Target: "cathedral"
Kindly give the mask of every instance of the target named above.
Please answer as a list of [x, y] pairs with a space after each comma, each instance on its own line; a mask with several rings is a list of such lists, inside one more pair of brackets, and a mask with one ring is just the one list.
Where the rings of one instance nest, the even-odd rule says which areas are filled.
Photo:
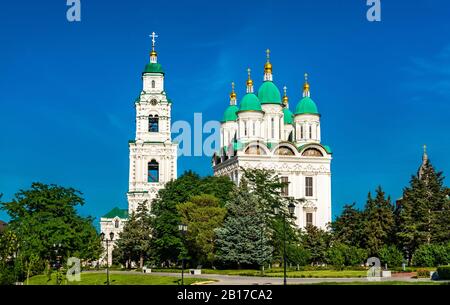
[[[331, 221], [331, 150], [329, 146], [321, 144], [320, 115], [316, 105], [310, 95], [310, 87], [306, 73], [303, 89], [303, 96], [296, 106], [294, 113], [290, 109], [286, 86], [282, 97], [273, 80], [269, 49], [266, 63], [264, 67], [264, 80], [256, 94], [254, 90], [254, 85], [249, 68], [246, 86], [246, 93], [238, 103], [233, 82], [229, 105], [225, 111], [221, 122], [220, 139], [221, 149], [213, 157], [213, 169], [215, 175], [226, 175], [237, 184], [242, 175], [242, 168], [254, 168], [274, 170], [287, 185], [282, 191], [282, 195], [304, 200], [296, 208], [295, 214], [298, 227], [303, 227], [310, 224], [323, 228]], [[139, 203], [145, 202], [151, 211], [151, 202], [167, 182], [177, 178], [177, 155], [178, 145], [171, 140], [171, 111], [172, 103], [164, 88], [165, 74], [160, 63], [155, 48], [156, 33], [152, 33], [152, 49], [149, 62], [142, 71], [142, 90], [134, 103], [136, 118], [135, 138], [129, 141], [129, 186], [127, 194], [128, 209], [115, 208], [100, 218], [100, 228], [105, 237], [113, 243], [108, 247], [107, 263], [112, 264], [112, 248], [129, 216], [135, 211]]]
[[242, 170], [251, 168], [273, 170], [287, 186], [281, 191], [283, 196], [302, 199], [295, 209], [296, 223], [298, 227], [304, 227], [309, 224], [325, 229], [331, 220], [331, 166], [332, 152], [330, 147], [321, 143], [321, 132], [320, 121], [321, 117], [316, 104], [311, 97], [310, 86], [306, 73], [302, 97], [296, 105], [294, 113], [290, 109], [286, 86], [282, 96], [273, 79], [273, 68], [270, 58], [270, 51], [267, 49], [267, 60], [264, 66], [264, 74], [263, 81], [256, 93], [249, 68], [246, 83], [246, 94], [238, 101], [233, 82], [229, 105], [225, 110], [221, 121], [220, 140], [221, 149], [213, 157], [213, 169], [215, 175], [226, 175], [237, 184], [242, 176]]
[[[177, 153], [178, 145], [171, 140], [171, 114], [172, 102], [169, 98], [164, 88], [165, 73], [161, 65], [158, 61], [155, 43], [156, 34], [152, 32], [152, 49], [149, 62], [145, 67], [142, 73], [142, 90], [134, 103], [136, 115], [136, 131], [135, 138], [129, 141], [129, 186], [127, 194], [128, 204], [128, 210], [115, 208], [100, 218], [101, 231], [108, 239], [111, 232], [114, 233], [113, 241], [117, 239], [118, 235], [122, 230], [124, 224], [131, 213], [135, 211], [140, 202], [145, 202], [150, 210], [152, 201], [156, 196], [158, 192], [168, 182], [177, 178]], [[109, 249], [109, 265], [112, 260], [112, 245]]]

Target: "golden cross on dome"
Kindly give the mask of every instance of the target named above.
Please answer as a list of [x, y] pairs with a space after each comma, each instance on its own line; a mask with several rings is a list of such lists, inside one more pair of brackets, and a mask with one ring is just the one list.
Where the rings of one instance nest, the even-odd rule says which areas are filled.
[[283, 88], [284, 92], [284, 96], [287, 96], [287, 86], [284, 86]]
[[426, 153], [427, 148], [426, 144], [423, 145], [424, 153]]
[[249, 68], [247, 69], [248, 75], [248, 79], [251, 79], [251, 69]]
[[270, 60], [270, 49], [268, 49], [266, 50], [267, 62], [271, 61]]
[[304, 76], [306, 84], [308, 81], [308, 73], [305, 73]]
[[231, 83], [232, 87], [232, 91], [234, 94], [235, 88], [235, 83], [233, 82]]

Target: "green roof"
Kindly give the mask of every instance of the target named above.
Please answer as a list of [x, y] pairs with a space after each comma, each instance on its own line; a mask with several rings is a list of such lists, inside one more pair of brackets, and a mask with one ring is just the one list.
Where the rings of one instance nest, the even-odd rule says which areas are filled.
[[240, 110], [239, 109], [236, 105], [231, 105], [227, 107], [224, 113], [222, 122], [232, 121], [236, 121], [237, 120], [237, 116], [236, 112]]
[[126, 209], [120, 209], [116, 207], [111, 210], [111, 211], [101, 217], [104, 218], [111, 218], [120, 217], [118, 218], [124, 219], [128, 218], [128, 210]]
[[304, 114], [319, 114], [317, 107], [314, 101], [309, 97], [303, 97], [299, 102], [296, 107], [295, 115]]
[[331, 150], [330, 146], [326, 145], [323, 145], [324, 148], [328, 154], [332, 154], [332, 150]]
[[325, 150], [328, 154], [332, 154], [332, 150], [331, 150], [330, 146], [321, 144], [319, 143], [308, 143], [306, 144], [305, 144], [298, 146], [298, 151], [300, 151], [304, 148], [311, 145], [318, 145], [324, 148]]
[[288, 107], [285, 107], [284, 109], [283, 107], [284, 124], [293, 124], [293, 114]]
[[258, 97], [260, 101], [261, 104], [281, 104], [281, 95], [279, 90], [276, 86], [272, 81], [265, 81], [261, 86], [259, 89], [258, 93]]
[[157, 63], [148, 63], [145, 67], [143, 73], [160, 73], [164, 74], [164, 72], [162, 68], [161, 64]]
[[257, 96], [253, 93], [247, 93], [242, 99], [240, 103], [240, 106], [239, 111], [262, 111], [261, 104]]

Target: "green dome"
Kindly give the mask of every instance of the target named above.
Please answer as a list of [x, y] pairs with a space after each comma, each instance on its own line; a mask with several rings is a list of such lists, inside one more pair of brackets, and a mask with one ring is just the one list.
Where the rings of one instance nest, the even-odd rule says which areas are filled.
[[284, 109], [283, 107], [284, 124], [292, 124], [293, 122], [293, 114], [288, 107], [285, 107]]
[[227, 107], [224, 113], [222, 122], [232, 121], [236, 121], [237, 120], [237, 116], [236, 112], [240, 110], [239, 109], [236, 105], [231, 105]]
[[309, 97], [305, 97], [300, 100], [296, 107], [295, 115], [304, 114], [319, 114], [317, 107], [314, 101]]
[[143, 73], [160, 73], [164, 74], [164, 72], [162, 68], [161, 64], [157, 63], [148, 63], [145, 67]]
[[240, 103], [240, 106], [239, 111], [262, 111], [261, 104], [257, 96], [253, 93], [247, 93], [242, 99]]
[[281, 95], [279, 90], [273, 82], [269, 81], [265, 81], [261, 86], [259, 89], [258, 93], [258, 97], [262, 105], [263, 104], [281, 104]]

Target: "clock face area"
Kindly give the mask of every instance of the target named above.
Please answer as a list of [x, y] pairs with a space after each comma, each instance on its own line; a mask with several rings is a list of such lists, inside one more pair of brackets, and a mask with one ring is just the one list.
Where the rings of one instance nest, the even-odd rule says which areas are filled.
[[152, 106], [156, 106], [157, 102], [157, 100], [156, 99], [152, 99], [150, 102]]

